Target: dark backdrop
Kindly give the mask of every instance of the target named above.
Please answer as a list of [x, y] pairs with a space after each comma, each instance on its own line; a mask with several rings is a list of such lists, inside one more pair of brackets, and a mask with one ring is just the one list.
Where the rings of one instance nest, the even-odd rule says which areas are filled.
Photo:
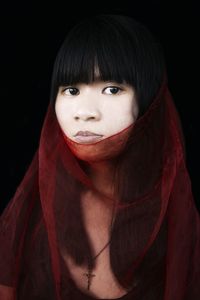
[[49, 99], [50, 81], [53, 64], [56, 54], [69, 28], [81, 18], [87, 15], [102, 13], [113, 13], [129, 15], [142, 22], [157, 36], [163, 46], [167, 65], [169, 87], [180, 115], [186, 140], [187, 164], [191, 179], [193, 192], [196, 205], [200, 211], [199, 174], [199, 122], [200, 118], [198, 105], [199, 99], [199, 41], [199, 13], [196, 1], [172, 1], [122, 1], [112, 1], [94, 1], [90, 4], [86, 2], [68, 1], [61, 2], [55, 1], [48, 3], [32, 1], [21, 2], [17, 1], [9, 2], [0, 9], [1, 25], [1, 41], [1, 149], [1, 182], [0, 197], [1, 211], [4, 208], [13, 195], [17, 187], [20, 183], [28, 167], [39, 144], [39, 138]]

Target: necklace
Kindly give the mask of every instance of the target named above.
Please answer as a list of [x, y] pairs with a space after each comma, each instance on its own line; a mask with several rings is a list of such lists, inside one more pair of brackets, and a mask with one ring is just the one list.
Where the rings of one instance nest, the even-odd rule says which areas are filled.
[[[89, 291], [92, 282], [92, 278], [96, 276], [95, 274], [92, 274], [92, 269], [88, 264], [88, 271], [87, 273], [83, 273], [83, 275], [87, 277], [87, 288]], [[93, 256], [93, 260], [95, 260], [104, 250], [108, 245], [110, 242], [109, 240], [108, 242], [94, 258]]]
[[[85, 276], [87, 280], [87, 290], [90, 290], [90, 287], [92, 283], [92, 278], [96, 276], [96, 275], [92, 273], [92, 269], [88, 264], [88, 269], [86, 273], [83, 273], [83, 276]], [[114, 222], [114, 215], [115, 205], [113, 205], [112, 214], [112, 216], [110, 228], [110, 237], [111, 235], [111, 234]], [[106, 249], [109, 244], [111, 239], [106, 243], [106, 244], [95, 257], [92, 258], [92, 260], [95, 260], [104, 250], [105, 249]]]

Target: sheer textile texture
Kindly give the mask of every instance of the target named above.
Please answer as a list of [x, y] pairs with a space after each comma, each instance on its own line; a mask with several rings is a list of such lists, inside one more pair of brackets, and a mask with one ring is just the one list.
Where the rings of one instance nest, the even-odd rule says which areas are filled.
[[[53, 106], [49, 104], [42, 129], [38, 148], [22, 181], [1, 216], [0, 223], [0, 300], [8, 299], [31, 300], [39, 299], [58, 300], [79, 299], [80, 294], [73, 295], [73, 285], [70, 270], [64, 259], [65, 252], [80, 266], [89, 265], [91, 269], [95, 268], [94, 252], [84, 225], [81, 202], [81, 195], [87, 191], [93, 191], [114, 205], [114, 221], [111, 228], [109, 249], [112, 271], [118, 283], [130, 293], [130, 299], [139, 300], [200, 300], [200, 218], [193, 199], [190, 180], [185, 161], [184, 139], [180, 120], [166, 81], [164, 81], [152, 103], [145, 114], [137, 119], [135, 123], [117, 134], [89, 145], [76, 143], [66, 137], [59, 126]], [[118, 171], [114, 179], [115, 188], [112, 194], [105, 194], [94, 186], [88, 171], [94, 162], [103, 163], [108, 160], [112, 161]]]

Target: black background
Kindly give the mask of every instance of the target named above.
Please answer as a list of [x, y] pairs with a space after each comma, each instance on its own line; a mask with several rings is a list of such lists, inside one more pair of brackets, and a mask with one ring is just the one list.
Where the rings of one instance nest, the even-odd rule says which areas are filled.
[[1, 24], [0, 28], [1, 56], [1, 191], [0, 199], [1, 210], [5, 207], [23, 178], [28, 167], [39, 144], [39, 138], [49, 99], [51, 73], [56, 54], [67, 32], [73, 24], [86, 16], [102, 13], [126, 14], [145, 24], [160, 41], [164, 49], [167, 68], [169, 88], [172, 94], [181, 118], [186, 143], [187, 157], [187, 165], [191, 180], [194, 198], [197, 207], [200, 211], [199, 174], [199, 122], [200, 118], [199, 101], [199, 44], [199, 12], [196, 1], [147, 1], [122, 1], [94, 1], [90, 3], [73, 1], [53, 1], [49, 3], [43, 1], [9, 2], [0, 9]]

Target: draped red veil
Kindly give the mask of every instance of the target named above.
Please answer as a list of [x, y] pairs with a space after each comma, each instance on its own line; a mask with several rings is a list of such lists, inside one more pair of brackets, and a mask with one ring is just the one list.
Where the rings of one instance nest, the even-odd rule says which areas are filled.
[[[80, 193], [86, 189], [95, 189], [87, 172], [87, 166], [91, 165], [95, 160], [102, 161], [114, 159], [119, 171], [115, 179], [118, 184], [115, 192], [116, 216], [111, 232], [110, 251], [111, 266], [116, 277], [122, 286], [128, 287], [133, 291], [131, 299], [138, 300], [195, 300], [200, 299], [200, 218], [193, 199], [190, 180], [185, 161], [184, 139], [179, 117], [165, 79], [154, 100], [144, 115], [137, 119], [135, 123], [120, 133], [90, 145], [78, 145], [65, 137], [57, 121], [53, 105], [49, 104], [41, 133], [39, 146], [23, 179], [1, 216], [0, 223], [0, 299], [30, 299], [73, 299], [70, 284], [70, 274], [61, 254], [66, 251], [80, 264], [91, 262], [92, 252], [83, 223], [80, 204]], [[90, 160], [82, 160], [75, 155], [77, 149], [89, 154]], [[121, 143], [123, 150], [120, 154], [115, 152], [117, 143]], [[130, 131], [128, 140], [124, 139], [123, 132]]]

